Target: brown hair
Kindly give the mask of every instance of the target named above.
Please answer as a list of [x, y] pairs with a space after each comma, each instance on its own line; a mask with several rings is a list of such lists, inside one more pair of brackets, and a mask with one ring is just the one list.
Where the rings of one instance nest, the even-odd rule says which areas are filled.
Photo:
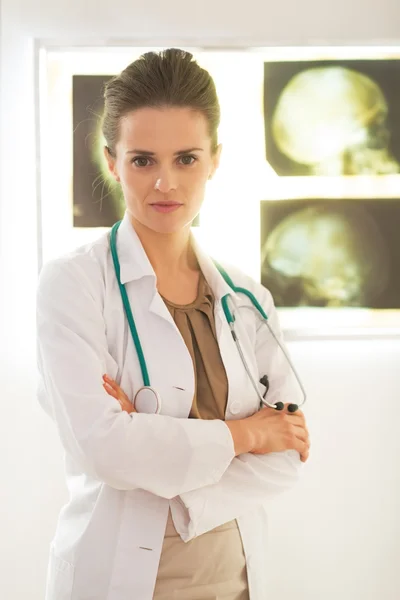
[[120, 119], [129, 112], [142, 108], [185, 107], [201, 112], [207, 118], [212, 145], [212, 150], [216, 151], [218, 144], [217, 130], [220, 122], [220, 109], [214, 81], [208, 72], [199, 66], [191, 53], [178, 49], [172, 48], [158, 52], [147, 52], [128, 66], [117, 76], [111, 79], [105, 86], [104, 98], [105, 104], [102, 123], [102, 129], [109, 152], [115, 157], [115, 147], [118, 140]]

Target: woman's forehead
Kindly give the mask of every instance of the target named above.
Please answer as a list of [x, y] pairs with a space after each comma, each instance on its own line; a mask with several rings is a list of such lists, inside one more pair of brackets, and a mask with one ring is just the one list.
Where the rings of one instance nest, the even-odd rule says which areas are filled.
[[127, 114], [121, 119], [119, 141], [121, 146], [130, 150], [144, 150], [154, 152], [168, 150], [174, 153], [191, 148], [207, 149], [207, 142], [209, 142], [209, 134], [207, 120], [203, 114], [188, 108], [169, 108], [147, 108], [139, 109]]

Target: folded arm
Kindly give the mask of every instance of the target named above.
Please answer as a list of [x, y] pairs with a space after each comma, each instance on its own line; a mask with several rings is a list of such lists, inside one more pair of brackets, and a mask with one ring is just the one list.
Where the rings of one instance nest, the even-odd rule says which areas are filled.
[[[242, 515], [263, 504], [267, 504], [281, 493], [292, 488], [298, 481], [302, 468], [299, 452], [291, 450], [261, 454], [243, 453], [234, 459], [218, 482], [181, 495], [170, 502], [176, 528], [185, 542], [220, 525]], [[288, 363], [278, 345], [271, 346], [269, 330], [264, 325], [258, 329], [255, 350], [260, 376], [265, 373], [265, 364], [270, 363], [268, 399], [270, 403], [281, 401], [285, 404], [299, 401], [299, 389], [294, 384]], [[263, 289], [261, 303], [269, 317], [270, 325], [281, 343], [283, 339], [273, 301], [268, 291]], [[275, 354], [271, 363], [271, 350], [273, 346]]]
[[85, 472], [115, 488], [123, 490], [140, 488], [167, 499], [218, 482], [234, 457], [233, 440], [228, 428], [221, 420], [207, 421], [174, 418], [169, 416], [128, 413], [104, 390], [102, 376], [108, 372], [108, 366], [114, 362], [108, 351], [103, 314], [99, 296], [84, 270], [69, 262], [58, 261], [49, 264], [42, 271], [37, 292], [37, 326], [38, 360], [42, 389], [49, 405], [49, 411], [56, 423], [64, 449]]

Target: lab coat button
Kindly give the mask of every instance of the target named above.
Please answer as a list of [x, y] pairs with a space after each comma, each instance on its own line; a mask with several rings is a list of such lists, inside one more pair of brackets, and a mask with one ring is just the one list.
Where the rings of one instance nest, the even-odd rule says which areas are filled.
[[235, 415], [239, 413], [240, 411], [240, 403], [238, 402], [233, 402], [229, 408], [229, 412], [233, 415]]

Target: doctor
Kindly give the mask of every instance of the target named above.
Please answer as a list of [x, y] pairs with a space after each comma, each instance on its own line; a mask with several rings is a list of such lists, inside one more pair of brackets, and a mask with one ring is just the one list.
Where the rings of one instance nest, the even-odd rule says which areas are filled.
[[[219, 105], [212, 78], [184, 51], [172, 49], [142, 56], [106, 85], [103, 127], [109, 169], [122, 188], [127, 210], [116, 237], [121, 284], [125, 286], [150, 378], [161, 401], [157, 415], [150, 404], [131, 404], [144, 382], [137, 352], [127, 323], [110, 248], [110, 234], [47, 265], [41, 271], [37, 299], [38, 355], [41, 378], [40, 403], [54, 420], [65, 452], [65, 467], [70, 500], [62, 510], [50, 554], [46, 600], [246, 600], [268, 600], [266, 547], [268, 507], [276, 496], [294, 485], [308, 456], [309, 438], [302, 412], [288, 413], [287, 404], [298, 401], [298, 389], [290, 381], [290, 368], [279, 346], [249, 306], [248, 299], [233, 292], [208, 256], [203, 253], [190, 235], [190, 226], [201, 207], [207, 182], [217, 170], [221, 150], [218, 144]], [[235, 312], [236, 332], [252, 376], [257, 382], [266, 374], [269, 380], [268, 402], [284, 402], [284, 411], [262, 408], [234, 342], [221, 305], [228, 293]], [[233, 268], [228, 273], [237, 286], [249, 288], [262, 306], [278, 339], [282, 339], [270, 292]], [[259, 393], [264, 394], [267, 388], [259, 383]]]

